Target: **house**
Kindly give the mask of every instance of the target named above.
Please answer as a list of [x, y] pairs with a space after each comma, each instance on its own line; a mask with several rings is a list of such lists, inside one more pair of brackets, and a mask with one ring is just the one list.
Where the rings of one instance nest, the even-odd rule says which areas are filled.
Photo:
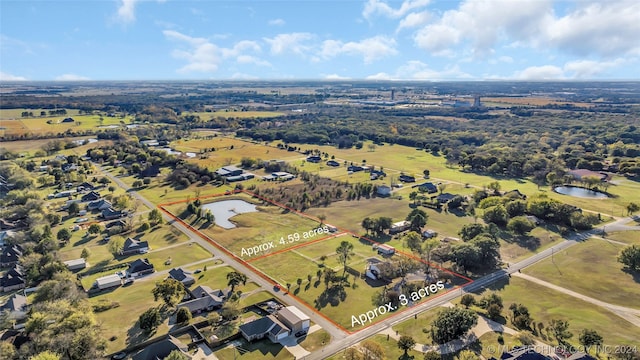
[[125, 211], [116, 210], [110, 207], [106, 209], [102, 210], [101, 217], [106, 220], [111, 220], [123, 217], [127, 215]]
[[405, 220], [406, 221], [402, 221], [398, 222], [392, 224], [389, 230], [389, 234], [396, 234], [402, 232], [410, 228], [411, 223], [410, 222]]
[[567, 172], [567, 174], [573, 176], [574, 179], [578, 181], [582, 181], [583, 178], [588, 176], [592, 177], [596, 177], [600, 179], [601, 181], [605, 181], [607, 179], [608, 175], [605, 173], [597, 172], [586, 169], [574, 169], [576, 170], [571, 170]]
[[176, 351], [180, 352], [185, 359], [189, 360], [193, 359], [192, 355], [188, 351], [188, 346], [183, 343], [178, 339], [170, 335], [167, 338], [153, 343], [147, 346], [136, 354], [132, 356], [132, 360], [157, 360], [166, 358], [171, 352]]
[[330, 160], [325, 163], [329, 166], [336, 167], [340, 166], [340, 163], [334, 160]]
[[403, 174], [401, 175], [400, 175], [398, 179], [402, 182], [416, 182], [415, 177]]
[[376, 194], [379, 196], [390, 196], [391, 192], [391, 187], [386, 185], [381, 185], [377, 187]]
[[240, 175], [243, 173], [243, 169], [239, 168], [235, 166], [225, 166], [215, 171], [216, 174], [223, 177], [235, 176]]
[[190, 291], [191, 296], [191, 300], [185, 301], [177, 305], [178, 308], [187, 307], [193, 315], [214, 310], [222, 307], [227, 297], [227, 293], [219, 289], [213, 290], [207, 286], [199, 286]]
[[280, 321], [273, 315], [268, 315], [268, 316], [256, 319], [248, 322], [240, 326], [239, 330], [242, 336], [248, 341], [259, 340], [268, 337], [271, 342], [275, 343], [286, 338], [290, 332], [286, 325]]
[[386, 173], [381, 170], [371, 170], [370, 173], [372, 176], [374, 175], [378, 177], [383, 177], [387, 175]]
[[90, 191], [90, 192], [83, 195], [80, 200], [82, 202], [91, 202], [99, 200], [101, 197], [101, 195], [95, 191]]
[[456, 242], [460, 242], [461, 240], [459, 238], [455, 237], [445, 237], [440, 241], [445, 243]]
[[351, 165], [347, 167], [347, 170], [351, 172], [355, 172], [364, 171], [365, 169], [364, 167], [357, 165]]
[[68, 117], [64, 119], [60, 122], [65, 123], [69, 123], [74, 122], [74, 119], [70, 117]]
[[438, 233], [435, 231], [431, 229], [428, 229], [422, 232], [422, 234], [423, 238], [428, 239], [436, 237]]
[[0, 291], [7, 292], [19, 289], [25, 288], [26, 283], [22, 268], [18, 265], [14, 265], [14, 267], [5, 273], [0, 279]]
[[308, 156], [306, 159], [307, 162], [315, 163], [319, 163], [322, 160], [320, 156], [315, 156], [315, 155], [313, 156]]
[[517, 347], [512, 350], [508, 352], [504, 352], [501, 356], [501, 360], [548, 360], [549, 358], [535, 351], [532, 347], [525, 346], [523, 347]]
[[289, 330], [290, 330], [292, 334], [296, 334], [302, 332], [306, 333], [310, 326], [310, 318], [305, 314], [301, 310], [294, 306], [288, 306], [279, 310], [276, 314], [277, 319], [284, 323]]
[[370, 263], [372, 262], [368, 263], [365, 272], [365, 276], [368, 277], [373, 280], [379, 280], [382, 278], [380, 274], [381, 274], [381, 270], [380, 269], [376, 263]]
[[533, 215], [529, 215], [525, 216], [527, 220], [528, 220], [537, 226], [538, 225], [539, 225], [544, 222], [543, 221], [537, 217]]
[[158, 140], [153, 139], [151, 140], [145, 140], [139, 142], [142, 144], [151, 147], [158, 146], [160, 145]]
[[88, 182], [84, 182], [80, 184], [79, 184], [76, 188], [78, 192], [87, 191], [91, 191], [96, 189], [96, 187], [92, 184]]
[[184, 269], [180, 268], [174, 268], [169, 271], [169, 277], [178, 281], [182, 282], [182, 284], [186, 287], [187, 287], [194, 284], [195, 280], [192, 275], [191, 277], [191, 272], [185, 271]]
[[391, 246], [385, 244], [381, 244], [377, 246], [377, 250], [378, 254], [385, 255], [393, 255], [395, 252], [395, 248]]
[[99, 289], [102, 290], [110, 288], [117, 287], [122, 285], [122, 279], [119, 275], [115, 274], [106, 276], [98, 278], [97, 278], [94, 284], [94, 287]]
[[117, 220], [107, 223], [105, 226], [105, 228], [109, 229], [115, 226], [119, 226], [123, 228], [125, 228], [127, 227], [127, 223], [122, 220]]
[[2, 249], [8, 242], [7, 240], [16, 234], [15, 233], [13, 230], [3, 230], [1, 231], [0, 232], [0, 249]]
[[71, 271], [78, 270], [86, 268], [88, 264], [87, 264], [85, 259], [83, 258], [78, 258], [80, 259], [75, 259], [62, 262], [67, 266], [67, 268]]
[[0, 307], [0, 313], [8, 312], [8, 319], [17, 321], [25, 319], [27, 315], [27, 311], [28, 307], [27, 302], [27, 298], [20, 294], [16, 293], [9, 298], [5, 304]]
[[270, 175], [265, 176], [261, 179], [268, 181], [273, 181], [277, 180], [282, 181], [286, 181], [291, 180], [295, 178], [295, 175], [291, 174], [287, 172], [275, 172]]
[[154, 265], [150, 263], [146, 257], [145, 259], [138, 259], [130, 263], [129, 267], [127, 271], [130, 277], [136, 277], [146, 275], [155, 272]]
[[126, 256], [148, 252], [150, 249], [147, 241], [142, 241], [128, 237], [125, 241], [122, 249], [120, 252], [121, 255]]
[[526, 200], [527, 198], [527, 196], [526, 195], [521, 193], [518, 189], [515, 189], [504, 193], [503, 196], [513, 199], [519, 199]]
[[418, 185], [414, 185], [413, 187], [417, 187], [421, 192], [425, 192], [430, 194], [435, 193], [438, 191], [437, 186], [434, 184], [430, 182], [429, 182]]
[[23, 255], [23, 250], [21, 246], [16, 244], [16, 245], [9, 246], [5, 247], [0, 256], [0, 267], [9, 267], [13, 266], [18, 263], [19, 257]]
[[69, 197], [75, 194], [76, 192], [76, 190], [65, 190], [67, 191], [62, 191], [55, 194], [54, 194], [52, 198], [58, 198]]
[[61, 167], [62, 171], [67, 172], [76, 171], [78, 168], [79, 167], [75, 164], [71, 164], [67, 163], [62, 165]]
[[48, 171], [49, 167], [48, 165], [42, 165], [38, 167], [38, 169], [40, 172], [44, 172]]
[[456, 195], [449, 193], [441, 193], [443, 194], [439, 194], [436, 198], [439, 203], [446, 203], [448, 202], [456, 196]]

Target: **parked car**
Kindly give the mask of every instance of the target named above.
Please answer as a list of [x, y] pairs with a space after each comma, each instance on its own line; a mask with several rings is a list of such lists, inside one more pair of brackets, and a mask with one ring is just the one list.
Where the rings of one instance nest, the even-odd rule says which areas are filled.
[[75, 223], [79, 223], [86, 222], [90, 219], [87, 218], [79, 218], [75, 220]]

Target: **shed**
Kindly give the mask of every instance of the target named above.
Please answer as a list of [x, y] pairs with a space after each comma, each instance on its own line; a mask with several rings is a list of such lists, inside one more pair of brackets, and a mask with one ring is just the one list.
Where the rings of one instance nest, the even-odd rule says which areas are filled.
[[85, 259], [83, 258], [80, 258], [76, 259], [70, 260], [62, 262], [67, 266], [67, 268], [72, 271], [86, 268], [87, 264]]
[[95, 282], [95, 286], [100, 290], [120, 286], [122, 285], [122, 281], [121, 277], [115, 274], [111, 275], [110, 275], [98, 278]]

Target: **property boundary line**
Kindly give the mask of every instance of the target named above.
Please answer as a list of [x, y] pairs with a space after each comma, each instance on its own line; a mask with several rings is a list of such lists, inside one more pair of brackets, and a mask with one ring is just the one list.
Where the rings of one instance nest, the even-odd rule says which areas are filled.
[[[363, 239], [373, 244], [382, 244], [364, 236], [360, 236], [350, 231], [339, 229], [338, 233], [318, 239], [298, 244], [291, 247], [250, 259], [244, 260], [218, 243], [210, 237], [181, 219], [165, 208], [167, 206], [183, 203], [198, 199], [208, 199], [243, 193], [294, 213], [304, 218], [316, 221], [321, 221], [312, 216], [300, 212], [285, 205], [246, 190], [240, 190], [236, 189], [229, 193], [212, 194], [163, 203], [156, 206], [174, 221], [176, 221], [236, 261], [242, 264], [269, 283], [283, 291], [282, 285], [265, 273], [251, 264], [254, 261], [287, 252], [346, 234], [350, 234], [359, 239]], [[406, 308], [395, 313], [391, 316], [372, 323], [355, 331], [348, 330], [342, 325], [327, 316], [317, 309], [313, 307], [306, 301], [287, 290], [285, 294], [295, 299], [309, 309], [348, 334], [354, 334], [384, 321], [391, 319], [413, 308], [413, 306], [406, 306]], [[449, 293], [459, 288], [462, 288], [474, 282], [472, 279], [432, 263], [424, 260], [411, 254], [396, 250], [396, 253], [421, 262], [462, 279], [467, 280], [464, 284], [456, 286], [449, 290], [433, 297], [429, 297], [426, 301], [430, 301]], [[413, 305], [415, 306], [425, 303], [421, 301]]]

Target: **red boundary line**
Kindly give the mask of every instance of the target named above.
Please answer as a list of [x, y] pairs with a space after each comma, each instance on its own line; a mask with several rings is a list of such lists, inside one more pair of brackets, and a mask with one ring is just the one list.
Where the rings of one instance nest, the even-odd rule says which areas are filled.
[[[303, 213], [277, 202], [245, 190], [235, 190], [230, 193], [214, 194], [174, 201], [157, 205], [157, 207], [171, 218], [187, 228], [235, 260], [243, 264], [250, 269], [256, 274], [273, 285], [279, 287], [284, 291], [280, 284], [266, 274], [249, 263], [264, 258], [282, 253], [342, 235], [348, 233], [375, 244], [382, 244], [366, 237], [360, 236], [348, 231], [303, 243], [249, 260], [245, 260], [239, 257], [222, 246], [205, 234], [182, 220], [163, 207], [186, 202], [197, 199], [205, 199], [218, 197], [240, 193], [244, 193], [295, 213], [300, 216], [313, 220], [318, 221], [319, 219]], [[287, 295], [297, 300], [309, 309], [349, 334], [354, 334], [377, 324], [382, 320], [374, 322], [356, 331], [351, 331], [334, 321], [299, 297], [287, 291]], [[437, 298], [457, 289], [470, 284], [474, 281], [469, 278], [434, 264], [429, 263], [429, 265], [460, 278], [467, 280], [467, 282], [429, 299], [430, 300]], [[426, 264], [427, 262], [422, 259], [410, 254], [400, 251], [395, 251], [404, 256], [415, 259]], [[388, 318], [393, 318], [412, 308], [407, 306], [406, 309], [399, 311]]]

